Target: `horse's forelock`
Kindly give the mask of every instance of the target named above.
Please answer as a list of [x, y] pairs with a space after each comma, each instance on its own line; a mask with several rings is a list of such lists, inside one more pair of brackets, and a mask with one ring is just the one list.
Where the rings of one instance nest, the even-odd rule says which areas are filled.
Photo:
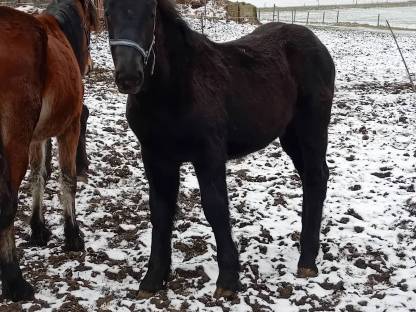
[[93, 1], [91, 0], [78, 0], [81, 4], [83, 8], [85, 17], [86, 19], [86, 23], [90, 26], [91, 30], [98, 30], [98, 16], [96, 7]]
[[93, 1], [91, 0], [86, 0], [88, 3], [88, 16], [91, 29], [97, 31], [99, 27], [98, 27], [99, 25], [97, 9]]

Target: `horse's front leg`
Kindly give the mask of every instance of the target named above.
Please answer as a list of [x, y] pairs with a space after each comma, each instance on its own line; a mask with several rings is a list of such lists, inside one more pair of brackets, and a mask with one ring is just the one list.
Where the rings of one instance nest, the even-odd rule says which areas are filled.
[[211, 150], [199, 160], [193, 163], [200, 186], [202, 205], [205, 215], [213, 230], [215, 236], [217, 247], [217, 254], [219, 269], [219, 276], [216, 284], [217, 288], [214, 294], [216, 298], [223, 297], [232, 299], [240, 288], [239, 275], [240, 268], [237, 250], [232, 238], [226, 180], [226, 161], [225, 156], [221, 158], [222, 152], [216, 149]]
[[142, 151], [144, 165], [146, 174], [149, 184], [149, 200], [151, 215], [152, 230], [151, 253], [148, 265], [148, 271], [141, 283], [139, 295], [140, 298], [147, 298], [153, 295], [157, 291], [163, 288], [170, 271], [171, 259], [171, 238], [174, 215], [176, 210], [176, 205], [179, 186], [179, 170], [180, 164], [174, 161], [162, 159], [143, 148]]

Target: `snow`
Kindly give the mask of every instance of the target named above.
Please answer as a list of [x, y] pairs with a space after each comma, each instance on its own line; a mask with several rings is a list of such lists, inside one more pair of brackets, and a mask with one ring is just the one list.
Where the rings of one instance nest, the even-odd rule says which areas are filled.
[[[91, 164], [91, 174], [88, 184], [78, 184], [77, 213], [81, 228], [85, 235], [86, 253], [66, 253], [60, 248], [63, 244], [63, 223], [57, 193], [59, 188], [57, 167], [45, 192], [46, 220], [54, 235], [46, 248], [31, 247], [27, 243], [30, 231], [26, 221], [30, 212], [30, 194], [27, 182], [22, 186], [16, 226], [17, 243], [24, 275], [37, 288], [36, 301], [22, 304], [23, 310], [35, 310], [140, 311], [288, 311], [311, 310], [336, 311], [410, 311], [416, 308], [416, 198], [415, 194], [416, 180], [416, 94], [406, 85], [408, 81], [399, 55], [389, 34], [385, 32], [315, 27], [313, 31], [326, 44], [334, 59], [337, 69], [336, 92], [329, 134], [328, 163], [331, 172], [321, 234], [322, 248], [318, 259], [319, 277], [307, 280], [298, 279], [295, 275], [298, 258], [301, 204], [302, 195], [300, 182], [290, 160], [282, 151], [277, 141], [262, 151], [228, 164], [228, 184], [234, 237], [240, 251], [242, 290], [234, 303], [212, 299], [218, 270], [215, 258], [215, 240], [201, 209], [198, 188], [193, 169], [188, 165], [183, 166], [178, 214], [173, 235], [172, 277], [166, 289], [150, 300], [138, 300], [136, 296], [140, 281], [145, 272], [150, 251], [151, 233], [148, 206], [148, 190], [140, 157], [140, 147], [125, 118], [126, 96], [119, 94], [113, 82], [112, 64], [106, 33], [93, 37], [92, 54], [97, 69], [86, 79], [85, 100], [91, 111], [88, 128], [88, 147]], [[254, 25], [208, 21], [204, 32], [215, 41], [231, 40], [253, 31]], [[416, 34], [412, 32], [398, 33], [398, 39], [412, 74], [416, 75]], [[0, 310], [20, 309], [18, 305], [3, 301]], [[200, 20], [187, 19], [194, 29], [200, 29]]]

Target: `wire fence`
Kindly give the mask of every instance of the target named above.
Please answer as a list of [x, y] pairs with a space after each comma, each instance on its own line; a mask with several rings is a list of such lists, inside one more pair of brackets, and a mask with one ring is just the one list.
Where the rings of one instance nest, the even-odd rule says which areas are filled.
[[[415, 30], [416, 28], [416, 20], [412, 14], [407, 20], [406, 13], [409, 8], [389, 8], [387, 12], [386, 9], [377, 10], [361, 9], [313, 10], [298, 10], [294, 9], [290, 10], [282, 10], [274, 6], [273, 10], [269, 9], [257, 9], [257, 16], [255, 20], [261, 21], [259, 23], [276, 22], [283, 22], [297, 24], [314, 25], [351, 25], [387, 28], [386, 19], [393, 14], [397, 17], [395, 21], [395, 28], [399, 28]], [[416, 13], [416, 7], [410, 7], [410, 10], [412, 10]], [[395, 9], [398, 13], [394, 12]]]

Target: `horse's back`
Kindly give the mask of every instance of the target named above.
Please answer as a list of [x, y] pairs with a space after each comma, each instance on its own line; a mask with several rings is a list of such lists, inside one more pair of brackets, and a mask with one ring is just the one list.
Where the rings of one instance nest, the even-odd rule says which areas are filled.
[[[315, 34], [308, 28], [302, 25], [290, 24], [275, 22], [277, 23], [268, 23], [260, 26], [251, 33], [239, 39], [229, 42], [228, 44], [242, 48], [246, 47], [251, 50], [258, 53], [276, 55], [284, 55], [286, 59], [280, 59], [279, 62], [283, 63], [287, 60], [296, 77], [296, 70], [293, 65], [300, 65], [304, 66], [308, 62], [312, 62], [317, 69], [325, 74], [328, 84], [332, 80], [334, 73], [334, 63], [328, 51], [325, 46]], [[306, 70], [313, 69], [308, 67]]]
[[[307, 96], [318, 94], [326, 96], [332, 100], [334, 77], [334, 67], [332, 59], [324, 45], [320, 41], [310, 30], [302, 26], [279, 23], [269, 23], [259, 27], [250, 34], [236, 40], [224, 43], [218, 45], [225, 57], [225, 62], [232, 78], [229, 99], [227, 103], [227, 110], [229, 118], [229, 145], [230, 157], [246, 154], [263, 147], [285, 132], [286, 127], [290, 124]], [[329, 109], [331, 101], [327, 101]]]
[[16, 93], [21, 93], [23, 89], [29, 92], [37, 93], [35, 89], [41, 89], [45, 76], [45, 64], [46, 60], [47, 38], [46, 33], [41, 24], [35, 18], [28, 14], [6, 7], [0, 7], [0, 75], [1, 87], [0, 98], [11, 92]]

